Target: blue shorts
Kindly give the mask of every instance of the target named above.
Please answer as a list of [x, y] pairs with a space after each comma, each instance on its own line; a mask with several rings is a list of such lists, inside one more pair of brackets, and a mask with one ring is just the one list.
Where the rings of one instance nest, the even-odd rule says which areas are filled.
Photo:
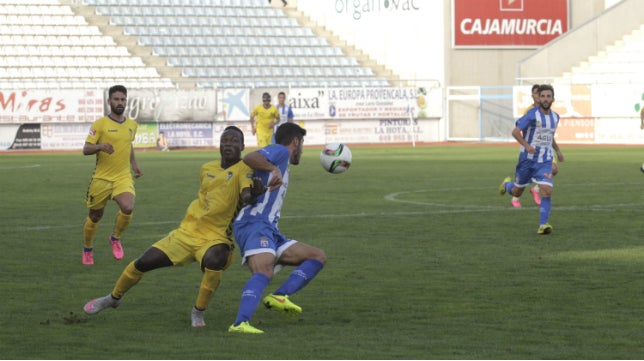
[[235, 222], [233, 227], [234, 231], [235, 239], [239, 246], [242, 258], [242, 264], [246, 263], [248, 257], [256, 254], [265, 253], [270, 253], [274, 255], [277, 260], [285, 250], [297, 242], [297, 241], [287, 238], [282, 234], [271, 224], [263, 222]]
[[552, 165], [552, 161], [547, 161], [542, 163], [538, 163], [533, 160], [527, 159], [521, 159], [517, 165], [516, 169], [515, 186], [522, 188], [529, 186], [532, 182], [545, 185], [553, 186]]

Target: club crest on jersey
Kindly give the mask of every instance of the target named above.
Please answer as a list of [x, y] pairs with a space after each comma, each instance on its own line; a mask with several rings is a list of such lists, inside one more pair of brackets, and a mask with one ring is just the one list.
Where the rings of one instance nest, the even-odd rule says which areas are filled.
[[543, 126], [542, 125], [542, 124], [541, 120], [537, 120], [536, 122], [536, 126], [539, 127]]
[[264, 248], [270, 247], [269, 246], [269, 241], [267, 237], [261, 237], [260, 240], [260, 246]]
[[228, 172], [226, 179], [226, 181], [230, 180], [233, 176], [233, 173], [232, 172]]

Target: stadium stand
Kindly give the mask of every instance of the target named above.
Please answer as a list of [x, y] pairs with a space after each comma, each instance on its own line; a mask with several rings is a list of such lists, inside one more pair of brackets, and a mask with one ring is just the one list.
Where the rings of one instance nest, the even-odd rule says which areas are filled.
[[0, 5], [0, 84], [3, 88], [27, 87], [36, 88], [69, 88], [106, 87], [125, 80], [134, 87], [175, 87], [171, 80], [160, 76], [154, 67], [147, 66], [140, 57], [135, 57], [124, 47], [117, 45], [111, 37], [103, 35], [98, 27], [89, 25], [83, 16], [76, 16], [70, 6], [61, 4], [54, 0], [1, 0]]
[[644, 49], [644, 24], [639, 28], [634, 30], [612, 45], [608, 46], [597, 54], [589, 57], [586, 61], [582, 61], [579, 65], [572, 68], [570, 72], [565, 72], [561, 79], [562, 82], [582, 84], [605, 83], [620, 83], [624, 84], [644, 82], [644, 74], [641, 69], [644, 69], [644, 54], [641, 49]]
[[84, 0], [84, 4], [95, 6], [97, 15], [109, 16], [110, 24], [123, 27], [125, 34], [138, 38], [138, 45], [151, 47], [153, 54], [167, 59], [166, 65], [180, 69], [182, 77], [195, 79], [199, 87], [276, 87], [293, 86], [297, 87], [318, 86], [389, 86], [388, 80], [376, 76], [370, 68], [361, 66], [355, 58], [346, 56], [340, 48], [329, 45], [325, 39], [316, 37], [309, 28], [301, 27], [295, 19], [287, 17], [281, 9], [268, 7], [263, 0], [228, 1], [224, 0], [154, 0], [150, 1]]
[[[390, 84], [385, 78], [376, 76], [373, 69], [361, 65], [354, 57], [346, 56], [341, 48], [329, 45], [326, 39], [315, 36], [310, 28], [299, 26], [295, 19], [287, 17], [281, 9], [269, 7], [264, 0], [78, 0], [74, 1], [40, 0], [0, 0], [0, 83], [5, 88], [29, 87], [54, 88], [104, 87], [117, 82], [125, 82], [135, 87], [241, 87], [386, 86]], [[105, 17], [107, 22], [94, 24], [93, 17]], [[122, 41], [123, 36], [134, 41]]]

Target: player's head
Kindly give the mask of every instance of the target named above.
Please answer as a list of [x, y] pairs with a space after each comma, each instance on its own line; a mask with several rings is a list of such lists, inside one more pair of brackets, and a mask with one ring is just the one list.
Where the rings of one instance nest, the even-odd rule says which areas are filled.
[[538, 87], [539, 97], [539, 103], [542, 109], [549, 110], [551, 106], [554, 101], [554, 89], [551, 85], [547, 84], [543, 84]]
[[121, 85], [115, 85], [110, 87], [108, 93], [108, 100], [110, 107], [111, 113], [118, 115], [122, 115], [125, 109], [127, 101], [127, 90], [125, 86]]
[[222, 163], [234, 163], [241, 159], [241, 153], [244, 149], [244, 136], [242, 130], [235, 126], [227, 126], [224, 130], [220, 138], [220, 152], [222, 159]]
[[293, 146], [291, 150], [290, 163], [295, 165], [299, 164], [300, 158], [302, 153], [303, 139], [306, 134], [306, 130], [295, 123], [283, 123], [277, 130], [275, 136], [275, 140], [277, 144], [280, 144], [288, 147]]
[[279, 92], [278, 95], [278, 100], [279, 104], [284, 104], [286, 98], [286, 94], [283, 92]]
[[534, 106], [539, 104], [539, 90], [540, 84], [534, 84], [532, 87], [531, 92]]
[[262, 94], [262, 101], [264, 106], [267, 107], [270, 105], [271, 97], [269, 93], [267, 92], [266, 92]]

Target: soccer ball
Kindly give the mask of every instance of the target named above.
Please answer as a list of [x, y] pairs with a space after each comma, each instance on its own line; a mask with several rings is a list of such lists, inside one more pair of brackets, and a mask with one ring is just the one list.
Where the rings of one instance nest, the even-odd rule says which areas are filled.
[[327, 171], [331, 173], [337, 174], [345, 172], [350, 167], [352, 160], [352, 153], [347, 145], [340, 143], [330, 143], [323, 148], [320, 154], [320, 161], [323, 168]]

